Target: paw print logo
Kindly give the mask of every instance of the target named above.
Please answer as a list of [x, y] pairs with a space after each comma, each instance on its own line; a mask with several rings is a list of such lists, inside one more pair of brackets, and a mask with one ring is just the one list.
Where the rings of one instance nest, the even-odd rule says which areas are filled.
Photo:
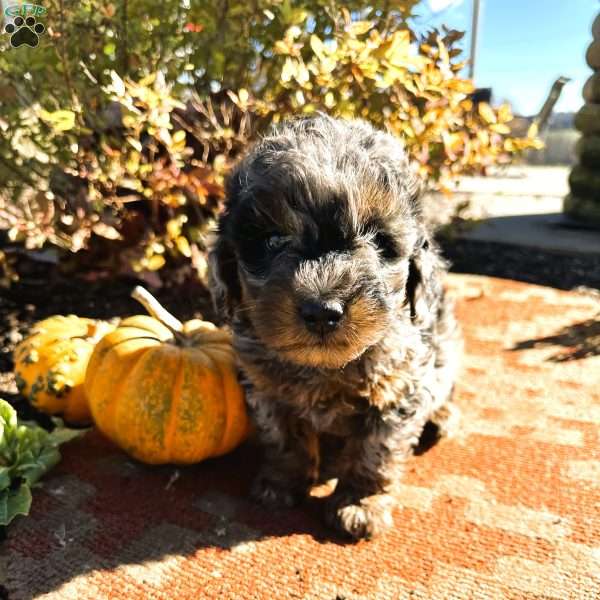
[[16, 48], [25, 44], [33, 48], [37, 46], [39, 42], [39, 36], [45, 32], [45, 26], [41, 23], [37, 22], [33, 16], [30, 16], [25, 19], [19, 16], [15, 18], [13, 23], [8, 23], [4, 29], [5, 33], [11, 34], [10, 41], [11, 46]]

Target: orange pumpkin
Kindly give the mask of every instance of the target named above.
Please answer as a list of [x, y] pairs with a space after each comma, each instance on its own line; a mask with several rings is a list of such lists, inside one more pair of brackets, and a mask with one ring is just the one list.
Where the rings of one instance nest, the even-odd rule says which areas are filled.
[[15, 374], [18, 390], [39, 410], [49, 414], [61, 414], [67, 422], [77, 424], [88, 424], [91, 420], [91, 415], [84, 392], [84, 381], [87, 364], [96, 343], [102, 336], [114, 329], [114, 325], [104, 322], [70, 315], [50, 317], [36, 324], [28, 337], [18, 344], [14, 352]]
[[230, 452], [245, 439], [249, 430], [249, 422], [244, 404], [243, 391], [238, 383], [230, 333], [209, 322], [194, 320], [182, 324], [165, 310], [145, 289], [137, 287], [131, 295], [144, 305], [152, 316], [136, 316], [125, 319], [96, 346], [88, 366], [85, 387], [94, 421], [104, 434], [136, 459], [151, 464], [174, 463], [193, 463]]

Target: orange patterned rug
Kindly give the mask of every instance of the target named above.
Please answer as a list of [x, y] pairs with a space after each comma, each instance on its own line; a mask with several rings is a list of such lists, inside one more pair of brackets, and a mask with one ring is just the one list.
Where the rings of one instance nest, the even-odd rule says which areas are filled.
[[246, 501], [245, 492], [256, 466], [256, 452], [246, 446], [227, 457], [190, 468], [149, 468], [132, 462], [94, 432], [64, 448], [64, 460], [35, 494], [32, 515], [15, 521], [2, 548], [8, 597], [13, 600], [36, 597], [50, 599], [231, 599], [380, 600], [415, 599], [600, 599], [600, 302], [597, 297], [484, 277], [450, 276], [449, 285], [458, 301], [458, 311], [466, 341], [466, 355], [456, 399], [463, 412], [462, 433], [411, 459], [402, 488], [402, 507], [395, 512], [395, 530], [375, 541], [348, 544], [329, 538], [312, 505], [301, 510], [268, 512]]

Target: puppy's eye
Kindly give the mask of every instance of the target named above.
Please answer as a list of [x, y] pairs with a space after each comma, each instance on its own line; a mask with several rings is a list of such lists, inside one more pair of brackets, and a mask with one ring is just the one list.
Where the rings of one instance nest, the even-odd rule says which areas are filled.
[[374, 236], [374, 242], [383, 258], [390, 260], [396, 259], [400, 257], [399, 249], [393, 238], [385, 232], [381, 231], [377, 231]]
[[289, 237], [277, 234], [272, 234], [265, 242], [266, 248], [271, 252], [278, 252], [284, 248], [289, 242]]

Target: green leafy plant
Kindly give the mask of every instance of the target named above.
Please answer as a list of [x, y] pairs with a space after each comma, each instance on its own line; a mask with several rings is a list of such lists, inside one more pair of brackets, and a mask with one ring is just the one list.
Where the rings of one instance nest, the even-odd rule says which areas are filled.
[[32, 501], [31, 488], [43, 475], [60, 461], [59, 445], [69, 441], [82, 434], [82, 430], [75, 430], [63, 427], [59, 419], [55, 420], [56, 427], [51, 433], [33, 423], [19, 423], [15, 409], [5, 400], [0, 399], [0, 526], [6, 526], [18, 515], [28, 515]]
[[236, 158], [268, 125], [293, 116], [321, 111], [345, 118], [360, 117], [399, 136], [427, 184], [447, 191], [459, 175], [485, 172], [490, 166], [508, 162], [527, 148], [540, 147], [534, 133], [518, 139], [511, 134], [511, 108], [472, 102], [473, 82], [462, 77], [461, 32], [446, 29], [417, 32], [411, 19], [419, 8], [419, 0], [371, 0], [367, 6], [357, 0], [254, 0], [204, 0], [193, 2], [133, 0], [118, 3], [90, 0], [67, 7], [57, 0], [48, 0], [47, 34], [33, 53], [0, 52], [0, 229], [6, 229], [9, 240], [32, 249], [51, 244], [60, 248], [63, 265], [71, 252], [79, 259], [91, 250], [93, 268], [110, 274], [127, 272], [160, 284], [168, 271], [203, 278], [206, 268], [204, 239], [224, 198], [223, 179]]

